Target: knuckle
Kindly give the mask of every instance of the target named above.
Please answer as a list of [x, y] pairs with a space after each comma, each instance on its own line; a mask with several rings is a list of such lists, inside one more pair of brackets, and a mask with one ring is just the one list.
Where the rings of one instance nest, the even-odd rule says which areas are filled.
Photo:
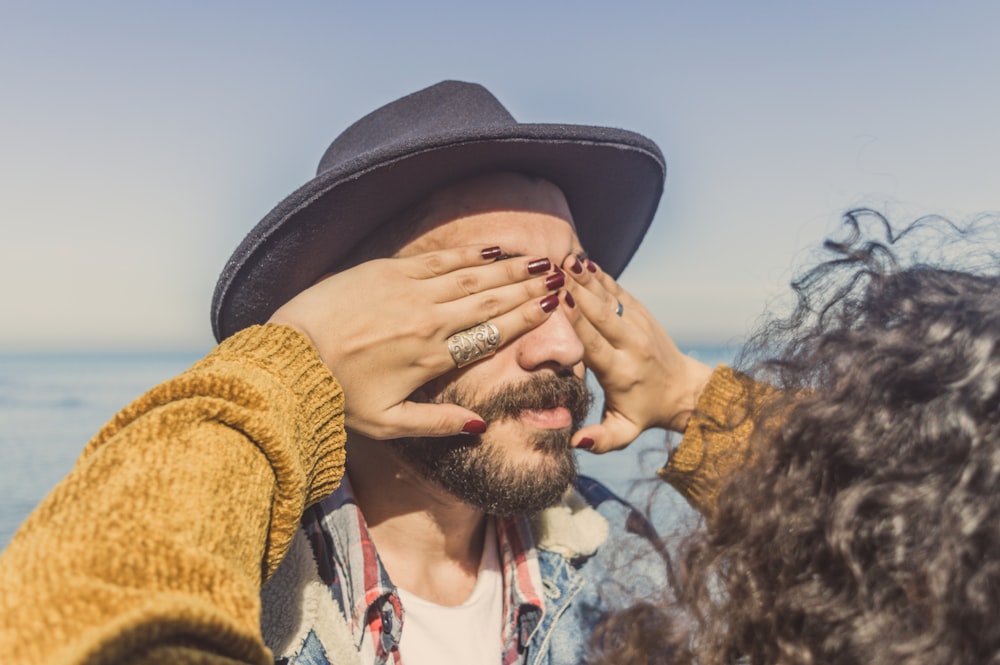
[[455, 365], [450, 355], [447, 350], [447, 344], [441, 343], [439, 352], [433, 353], [424, 353], [419, 358], [414, 358], [410, 361], [412, 369], [418, 370], [422, 373], [430, 375], [437, 375]]
[[546, 294], [551, 291], [546, 284], [545, 277], [529, 280], [523, 283], [523, 292], [529, 297], [534, 297]]
[[587, 355], [592, 357], [600, 353], [603, 348], [603, 342], [599, 337], [595, 336], [583, 341], [585, 352]]
[[429, 320], [411, 320], [408, 325], [406, 330], [408, 336], [423, 340], [434, 340], [440, 333], [440, 327], [436, 322]]
[[528, 305], [520, 308], [519, 312], [522, 323], [525, 327], [530, 327], [537, 324], [542, 319], [544, 315], [542, 308], [535, 303], [528, 303]]
[[433, 253], [425, 256], [425, 266], [433, 275], [440, 275], [447, 272], [444, 259], [439, 253]]
[[616, 378], [616, 383], [621, 391], [627, 393], [637, 390], [643, 383], [644, 376], [641, 371], [637, 371], [635, 367], [630, 365], [619, 372]]
[[[381, 344], [406, 344], [411, 345], [415, 342], [420, 343], [435, 339], [440, 335], [442, 328], [439, 322], [430, 317], [413, 317], [406, 319], [394, 319], [389, 334], [380, 335]], [[375, 331], [369, 331], [369, 337], [376, 335]]]
[[374, 259], [362, 264], [361, 270], [366, 270], [372, 273], [370, 279], [381, 281], [391, 278], [397, 272], [395, 264], [389, 259]]
[[463, 294], [469, 295], [479, 292], [480, 281], [476, 276], [469, 274], [465, 274], [457, 277], [455, 282]]
[[480, 311], [485, 320], [491, 319], [496, 317], [502, 313], [502, 305], [499, 299], [495, 296], [489, 295], [491, 296], [484, 296], [480, 303]]

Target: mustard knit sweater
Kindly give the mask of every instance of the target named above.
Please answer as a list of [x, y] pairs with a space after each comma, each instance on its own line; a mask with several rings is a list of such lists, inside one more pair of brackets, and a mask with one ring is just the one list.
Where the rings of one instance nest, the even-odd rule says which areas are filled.
[[[286, 552], [304, 509], [335, 490], [344, 471], [343, 391], [308, 341], [290, 328], [268, 325], [247, 329], [227, 340], [183, 374], [153, 389], [117, 414], [87, 445], [73, 469], [34, 510], [0, 556], [0, 656], [8, 663], [273, 663], [261, 637], [259, 589]], [[661, 474], [700, 507], [710, 505], [720, 475], [737, 458], [740, 442], [722, 441], [707, 447], [690, 430]], [[702, 407], [721, 408], [731, 401], [735, 384], [731, 372], [720, 367], [702, 397]]]

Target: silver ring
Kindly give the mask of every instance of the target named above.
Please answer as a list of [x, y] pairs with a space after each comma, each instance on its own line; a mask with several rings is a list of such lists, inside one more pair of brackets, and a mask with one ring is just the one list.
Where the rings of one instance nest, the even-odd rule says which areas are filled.
[[447, 341], [449, 351], [457, 367], [461, 368], [483, 358], [493, 355], [500, 344], [501, 338], [499, 329], [491, 323], [484, 322], [470, 328], [454, 333]]
[[623, 316], [624, 307], [622, 303], [619, 301], [617, 301], [616, 314], [619, 318]]

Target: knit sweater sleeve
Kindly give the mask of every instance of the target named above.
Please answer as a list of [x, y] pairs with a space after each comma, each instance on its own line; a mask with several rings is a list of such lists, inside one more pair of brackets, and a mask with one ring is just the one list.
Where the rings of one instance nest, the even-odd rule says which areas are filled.
[[751, 379], [721, 364], [713, 373], [701, 396], [694, 412], [685, 429], [682, 440], [658, 475], [672, 485], [697, 509], [708, 516], [712, 514], [717, 495], [727, 477], [750, 461], [751, 452], [749, 440], [752, 432], [752, 420], [746, 417], [746, 408], [753, 385]]
[[342, 390], [306, 339], [288, 327], [268, 325], [251, 328], [229, 338], [185, 373], [154, 388], [115, 416], [86, 446], [75, 466], [26, 520], [0, 558], [0, 652], [11, 662], [54, 663], [186, 662], [214, 663], [273, 663], [259, 633], [260, 587], [286, 553], [304, 508], [334, 491], [344, 472], [343, 394]]

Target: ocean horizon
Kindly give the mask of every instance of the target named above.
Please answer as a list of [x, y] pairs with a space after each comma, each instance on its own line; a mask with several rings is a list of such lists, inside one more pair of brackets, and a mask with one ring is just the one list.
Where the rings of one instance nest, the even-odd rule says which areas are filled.
[[[154, 386], [184, 371], [204, 355], [199, 351], [125, 352], [62, 352], [0, 353], [0, 492], [0, 549], [4, 549], [21, 523], [54, 486], [69, 472], [88, 440], [119, 410]], [[650, 512], [657, 521], [670, 522], [688, 517], [691, 512], [685, 501], [664, 484], [654, 480], [655, 470], [665, 462], [670, 444], [664, 431], [652, 430], [643, 434], [627, 450], [601, 455], [578, 452], [581, 473], [596, 478]], [[683, 351], [709, 364], [731, 363], [735, 350], [729, 345], [682, 346]], [[601, 403], [598, 397], [589, 422], [599, 417]]]

